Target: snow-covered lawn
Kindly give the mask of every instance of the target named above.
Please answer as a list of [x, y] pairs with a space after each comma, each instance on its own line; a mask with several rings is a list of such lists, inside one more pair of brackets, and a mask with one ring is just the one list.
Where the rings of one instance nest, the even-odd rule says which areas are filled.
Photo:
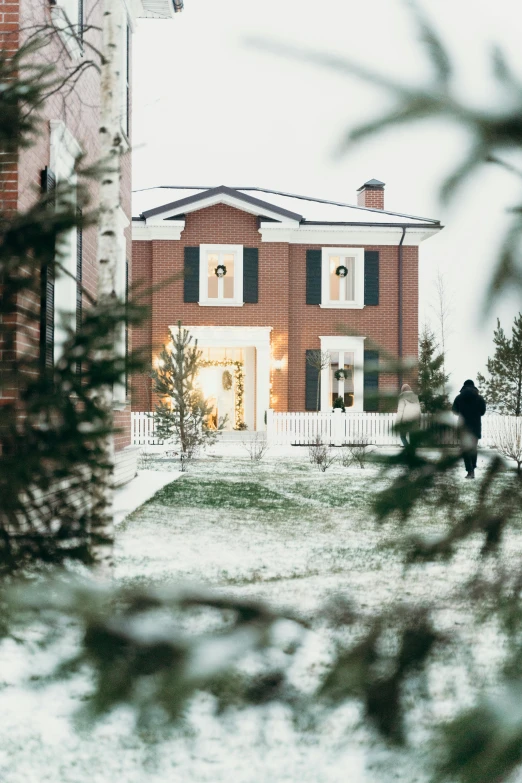
[[[222, 448], [192, 464], [188, 473], [168, 484], [118, 526], [115, 579], [122, 583], [162, 584], [178, 580], [201, 583], [229, 594], [260, 597], [279, 607], [288, 607], [309, 615], [340, 592], [369, 613], [393, 601], [417, 602], [437, 594], [441, 608], [438, 619], [441, 628], [460, 627], [464, 638], [470, 631], [467, 607], [451, 602], [451, 594], [471, 576], [479, 552], [472, 544], [449, 564], [438, 564], [405, 570], [396, 541], [412, 529], [401, 527], [398, 521], [376, 524], [371, 512], [372, 494], [386, 483], [375, 467], [345, 468], [337, 463], [324, 474], [308, 463], [306, 449], [270, 454], [260, 463], [251, 463], [246, 455]], [[30, 651], [7, 641], [0, 650], [4, 663], [0, 676], [0, 779], [5, 783], [80, 783], [137, 782], [166, 783], [297, 783], [374, 783], [391, 780], [424, 781], [422, 774], [412, 772], [407, 759], [396, 754], [392, 766], [368, 729], [361, 725], [357, 706], [349, 706], [306, 730], [296, 730], [287, 709], [278, 705], [215, 718], [210, 697], [197, 698], [181, 727], [162, 744], [150, 745], [132, 727], [132, 717], [127, 709], [119, 711], [86, 734], [75, 733], [70, 718], [88, 694], [89, 683], [80, 677], [37, 690], [23, 683], [30, 672], [33, 677], [50, 665], [48, 655], [34, 644]], [[309, 688], [318, 678], [331, 651], [327, 632], [319, 627], [307, 634], [290, 670], [297, 687]], [[448, 710], [466, 686], [461, 670], [442, 660], [428, 684]], [[427, 534], [439, 531], [446, 521], [428, 508], [415, 519], [415, 528]], [[464, 505], [473, 500], [474, 484], [462, 481], [462, 469], [453, 476], [460, 488], [458, 502]], [[478, 659], [494, 656], [494, 633], [485, 628]], [[157, 459], [147, 466], [150, 470], [177, 470], [178, 464]], [[520, 538], [516, 532], [508, 546], [515, 550]]]

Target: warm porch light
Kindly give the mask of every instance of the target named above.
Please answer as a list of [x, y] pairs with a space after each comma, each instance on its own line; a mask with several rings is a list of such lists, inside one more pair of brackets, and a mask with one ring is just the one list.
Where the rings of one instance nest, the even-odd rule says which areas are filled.
[[279, 371], [283, 369], [283, 359], [273, 360], [273, 369], [277, 371]]

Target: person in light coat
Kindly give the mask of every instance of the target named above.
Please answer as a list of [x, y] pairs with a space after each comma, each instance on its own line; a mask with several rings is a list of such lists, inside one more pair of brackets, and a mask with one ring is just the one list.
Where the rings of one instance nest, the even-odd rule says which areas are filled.
[[421, 409], [418, 396], [413, 392], [409, 384], [403, 384], [401, 388], [401, 392], [398, 399], [398, 407], [395, 425], [399, 428], [400, 437], [404, 447], [408, 445], [408, 434], [419, 426], [421, 414]]

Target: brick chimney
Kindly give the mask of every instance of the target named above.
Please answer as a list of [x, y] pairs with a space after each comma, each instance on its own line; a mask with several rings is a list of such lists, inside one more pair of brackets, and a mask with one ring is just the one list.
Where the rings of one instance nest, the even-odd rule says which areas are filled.
[[384, 191], [385, 183], [375, 179], [371, 179], [363, 184], [357, 191], [357, 202], [358, 206], [366, 207], [383, 210], [384, 208]]

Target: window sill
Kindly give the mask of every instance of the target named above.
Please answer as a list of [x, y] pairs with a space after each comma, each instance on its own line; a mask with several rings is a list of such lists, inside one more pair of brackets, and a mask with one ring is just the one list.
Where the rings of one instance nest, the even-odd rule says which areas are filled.
[[353, 302], [347, 302], [343, 303], [323, 303], [319, 305], [321, 308], [332, 309], [363, 309], [365, 305]]
[[199, 306], [218, 307], [242, 307], [244, 304], [244, 302], [224, 302], [226, 301], [220, 302], [203, 302], [198, 302]]
[[129, 406], [130, 405], [130, 401], [128, 400], [124, 402], [122, 401], [113, 400], [111, 406], [113, 411], [125, 411]]

